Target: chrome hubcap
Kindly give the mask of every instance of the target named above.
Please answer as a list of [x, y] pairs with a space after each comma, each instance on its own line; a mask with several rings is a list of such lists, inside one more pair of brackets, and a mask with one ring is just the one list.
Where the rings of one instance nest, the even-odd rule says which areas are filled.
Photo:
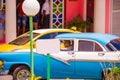
[[22, 70], [18, 72], [17, 76], [17, 80], [28, 80], [30, 76], [30, 72], [27, 70]]

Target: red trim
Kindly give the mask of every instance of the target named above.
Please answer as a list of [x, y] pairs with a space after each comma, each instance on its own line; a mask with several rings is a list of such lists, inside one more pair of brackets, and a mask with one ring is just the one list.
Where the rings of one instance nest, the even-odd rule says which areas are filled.
[[3, 43], [5, 43], [5, 39], [6, 41], [5, 36], [6, 35], [4, 35], [2, 40], [0, 40], [0, 44]]
[[109, 11], [110, 13], [110, 0], [106, 0], [105, 13], [105, 33], [109, 33], [110, 23], [109, 25], [110, 20], [110, 16], [109, 18], [110, 14]]

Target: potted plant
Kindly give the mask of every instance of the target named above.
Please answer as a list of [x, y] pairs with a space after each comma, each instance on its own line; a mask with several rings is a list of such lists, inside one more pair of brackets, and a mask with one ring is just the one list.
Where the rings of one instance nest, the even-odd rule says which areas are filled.
[[91, 22], [87, 20], [85, 21], [83, 20], [80, 14], [79, 14], [70, 21], [66, 23], [66, 27], [70, 29], [76, 29], [77, 31], [86, 32], [86, 29], [90, 27], [92, 24]]
[[[120, 68], [116, 66], [116, 63], [114, 62], [112, 63], [110, 63], [109, 67], [111, 67], [107, 70], [104, 70], [103, 72], [103, 76], [104, 75], [102, 80], [120, 80]], [[103, 65], [101, 66], [105, 68], [107, 66]]]

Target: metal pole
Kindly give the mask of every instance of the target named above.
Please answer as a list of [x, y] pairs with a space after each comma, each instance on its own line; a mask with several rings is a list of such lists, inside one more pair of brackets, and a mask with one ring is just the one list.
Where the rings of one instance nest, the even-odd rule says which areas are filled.
[[47, 57], [47, 80], [50, 80], [50, 54], [48, 52]]
[[30, 32], [30, 61], [31, 69], [30, 67], [31, 75], [31, 80], [33, 80], [34, 74], [34, 61], [33, 48], [33, 40], [32, 42], [33, 38], [33, 20], [32, 16], [29, 16], [29, 20]]

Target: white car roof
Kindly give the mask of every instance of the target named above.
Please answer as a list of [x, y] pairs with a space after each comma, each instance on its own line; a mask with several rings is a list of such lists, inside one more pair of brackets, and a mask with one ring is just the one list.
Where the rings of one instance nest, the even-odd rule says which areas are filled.
[[[33, 30], [34, 33], [39, 33], [40, 34], [41, 33], [54, 31], [64, 31], [69, 30], [71, 29], [36, 29], [38, 30]], [[71, 30], [71, 31], [72, 31], [73, 30]]]

